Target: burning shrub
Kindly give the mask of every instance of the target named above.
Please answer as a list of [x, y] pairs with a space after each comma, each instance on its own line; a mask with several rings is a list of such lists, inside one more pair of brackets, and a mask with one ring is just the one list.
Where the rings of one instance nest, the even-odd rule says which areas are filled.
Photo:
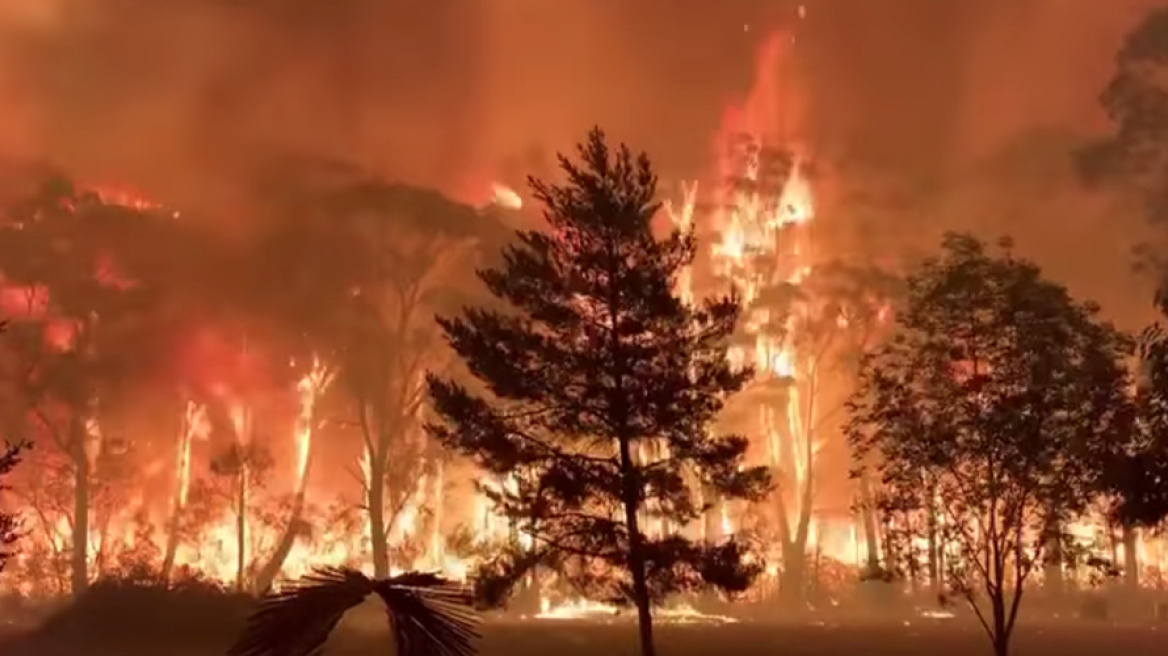
[[194, 576], [168, 583], [161, 580], [151, 570], [128, 571], [122, 578], [99, 580], [73, 601], [49, 617], [38, 633], [45, 637], [110, 641], [156, 639], [170, 641], [224, 641], [241, 628], [254, 600], [251, 596], [232, 593], [216, 582]]

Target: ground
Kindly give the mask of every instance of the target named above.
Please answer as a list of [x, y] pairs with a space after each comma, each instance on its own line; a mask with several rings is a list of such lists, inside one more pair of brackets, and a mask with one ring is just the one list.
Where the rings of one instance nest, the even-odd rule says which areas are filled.
[[[909, 624], [827, 625], [784, 625], [749, 623], [714, 626], [662, 626], [658, 628], [659, 653], [663, 656], [962, 656], [989, 656], [989, 646], [979, 628], [946, 621], [924, 621]], [[541, 620], [521, 622], [492, 622], [484, 625], [480, 656], [632, 656], [638, 653], [633, 625]], [[1168, 654], [1168, 627], [1141, 627], [1079, 622], [1056, 627], [1020, 629], [1014, 652], [1015, 656], [1106, 656], [1110, 654]], [[0, 645], [3, 656], [154, 656], [209, 656], [222, 654], [225, 645], [187, 638], [179, 644], [127, 639], [90, 640], [77, 637], [68, 641], [15, 639]], [[384, 632], [351, 629], [335, 638], [326, 653], [332, 656], [358, 656], [387, 653]]]

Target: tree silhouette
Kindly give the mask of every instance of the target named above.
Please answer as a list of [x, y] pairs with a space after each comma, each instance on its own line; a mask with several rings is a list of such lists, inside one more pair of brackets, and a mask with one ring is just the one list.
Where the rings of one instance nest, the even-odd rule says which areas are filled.
[[732, 592], [746, 589], [761, 567], [743, 563], [744, 546], [733, 538], [718, 544], [694, 542], [681, 534], [701, 517], [703, 503], [696, 498], [703, 485], [723, 498], [763, 499], [769, 485], [766, 469], [742, 467], [746, 439], [710, 435], [709, 427], [728, 395], [742, 388], [752, 373], [727, 364], [727, 346], [739, 315], [739, 302], [733, 295], [688, 306], [673, 290], [679, 274], [693, 260], [695, 245], [691, 234], [674, 231], [663, 239], [654, 236], [656, 178], [646, 156], [635, 157], [625, 145], [613, 152], [598, 129], [579, 148], [579, 163], [559, 158], [568, 183], [562, 186], [531, 179], [534, 197], [544, 205], [550, 232], [520, 232], [518, 245], [505, 250], [503, 267], [479, 272], [491, 293], [514, 312], [468, 309], [463, 317], [438, 319], [449, 343], [488, 392], [482, 395], [431, 374], [427, 383], [439, 422], [427, 427], [433, 435], [492, 474], [511, 477], [515, 485], [485, 492], [531, 544], [526, 553], [492, 562], [483, 571], [489, 580], [513, 582], [533, 566], [547, 566], [588, 597], [637, 607], [642, 654], [653, 655], [651, 607], [671, 593], [713, 587]]
[[[3, 571], [5, 564], [13, 554], [11, 548], [23, 534], [19, 515], [11, 512], [0, 512], [0, 571]], [[21, 462], [22, 452], [29, 447], [28, 443], [21, 442], [19, 443], [10, 443], [0, 455], [0, 482]], [[0, 483], [0, 492], [7, 490], [7, 485]]]
[[[1135, 422], [1120, 451], [1105, 463], [1103, 490], [1113, 498], [1112, 519], [1125, 528], [1125, 535], [1134, 527], [1155, 528], [1168, 518], [1168, 335], [1161, 321], [1146, 328], [1139, 338], [1138, 349], [1141, 371], [1134, 399]], [[1161, 292], [1157, 299], [1161, 314], [1168, 317], [1168, 298]]]
[[328, 568], [320, 570], [266, 597], [251, 616], [243, 633], [228, 650], [228, 656], [319, 656], [329, 636], [347, 611], [362, 603], [369, 595], [377, 595], [384, 603], [397, 656], [472, 656], [475, 652], [473, 641], [477, 636], [475, 625], [476, 620], [464, 590], [433, 574], [412, 572], [385, 579], [372, 579], [352, 569]]
[[[1073, 301], [1063, 287], [1043, 279], [1039, 268], [1009, 252], [993, 253], [971, 236], [948, 235], [941, 256], [929, 259], [908, 277], [906, 306], [897, 313], [895, 335], [866, 362], [859, 391], [851, 403], [849, 434], [858, 466], [874, 467], [883, 483], [882, 510], [901, 527], [933, 529], [946, 549], [942, 574], [948, 587], [970, 603], [999, 656], [1006, 656], [1027, 578], [1049, 556], [1056, 556], [1050, 537], [1087, 508], [1098, 489], [1100, 452], [1111, 448], [1113, 431], [1124, 428], [1127, 382], [1123, 359], [1130, 349], [1124, 336], [1097, 318], [1097, 307]], [[935, 512], [936, 522], [920, 521]]]

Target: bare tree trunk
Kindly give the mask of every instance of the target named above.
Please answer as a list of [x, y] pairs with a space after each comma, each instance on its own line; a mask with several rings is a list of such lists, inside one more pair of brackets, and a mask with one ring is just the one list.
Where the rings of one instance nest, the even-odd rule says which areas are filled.
[[256, 576], [254, 588], [255, 592], [263, 594], [269, 591], [282, 570], [289, 554], [295, 545], [297, 539], [306, 533], [309, 528], [303, 519], [304, 494], [297, 494], [289, 519], [288, 525], [283, 532], [271, 557]]
[[861, 513], [866, 551], [866, 564], [869, 574], [874, 574], [880, 570], [879, 530], [874, 496], [868, 472], [865, 470], [860, 472], [860, 481]]
[[193, 419], [193, 403], [188, 401], [179, 431], [175, 462], [175, 480], [169, 515], [167, 523], [165, 550], [160, 574], [163, 581], [170, 582], [179, 544], [179, 532], [181, 519], [185, 504], [185, 498], [189, 481], [189, 473], [191, 450], [192, 428], [189, 424]]
[[170, 582], [177, 554], [179, 526], [179, 513], [173, 510], [167, 524], [167, 531], [164, 556], [160, 571], [160, 577], [165, 582]]
[[74, 476], [74, 487], [71, 568], [71, 588], [74, 595], [80, 594], [86, 590], [89, 582], [88, 559], [91, 479], [89, 458], [86, 450], [87, 432], [84, 419], [77, 412], [70, 422], [69, 437], [71, 441]]
[[370, 538], [375, 578], [388, 578], [390, 571], [388, 553], [388, 527], [386, 523], [385, 510], [386, 462], [388, 442], [388, 436], [384, 430], [379, 430], [379, 437], [374, 453], [370, 455], [368, 466], [367, 501], [370, 524]]
[[434, 473], [432, 480], [431, 505], [432, 512], [431, 517], [432, 530], [430, 536], [430, 557], [434, 566], [441, 566], [445, 559], [444, 551], [445, 547], [442, 525], [444, 520], [445, 486], [445, 465], [439, 457], [435, 462]]
[[96, 578], [100, 579], [105, 573], [110, 555], [109, 530], [113, 514], [112, 509], [105, 512], [95, 511], [99, 513], [98, 540], [98, 547], [95, 555], [93, 571]]
[[629, 565], [633, 586], [634, 603], [637, 609], [641, 656], [655, 656], [651, 602], [648, 589], [644, 545], [638, 522], [638, 501], [640, 490], [628, 440], [620, 439], [620, 452], [622, 475], [624, 479], [624, 508], [626, 525], [629, 537]]
[[303, 519], [309, 476], [314, 460], [314, 442], [309, 442], [309, 447], [301, 477], [298, 482], [288, 523], [271, 557], [257, 575], [254, 588], [257, 593], [263, 594], [269, 590], [282, 570], [287, 559], [298, 538], [306, 534], [310, 528]]
[[703, 539], [713, 542], [724, 538], [722, 527], [722, 504], [716, 497], [712, 490], [707, 489], [703, 491], [706, 496], [705, 501], [711, 506], [705, 513], [702, 520]]
[[1061, 596], [1065, 589], [1063, 576], [1062, 547], [1061, 533], [1063, 529], [1059, 524], [1054, 524], [1048, 537], [1044, 550], [1047, 555], [1043, 565], [1044, 585], [1048, 594], [1052, 596]]
[[236, 590], [241, 593], [246, 589], [247, 546], [248, 492], [249, 480], [248, 471], [245, 464], [237, 477], [236, 516], [237, 558], [236, 569]]
[[798, 493], [799, 502], [799, 512], [793, 532], [784, 499], [779, 493], [779, 515], [783, 562], [780, 574], [780, 598], [784, 604], [798, 605], [804, 600], [807, 584], [807, 545], [810, 533], [810, 526], [812, 515], [812, 499], [813, 481], [809, 470]]
[[1122, 529], [1122, 540], [1124, 551], [1124, 575], [1125, 583], [1130, 587], [1134, 589], [1139, 587], [1140, 582], [1139, 561], [1137, 551], [1138, 534], [1137, 529], [1129, 525], [1125, 525]]
[[933, 495], [930, 495], [930, 503], [927, 513], [927, 573], [929, 586], [936, 592], [940, 591], [940, 565], [939, 558], [940, 546], [938, 542], [938, 521], [937, 508], [932, 504]]
[[295, 510], [291, 518], [289, 525], [285, 530], [271, 558], [264, 567], [257, 575], [254, 590], [258, 594], [264, 594], [269, 591], [282, 570], [287, 558], [299, 537], [305, 534], [309, 528], [306, 522], [301, 518], [301, 511]]
[[998, 585], [999, 589], [990, 595], [992, 616], [991, 621], [993, 647], [995, 656], [1008, 656], [1009, 652], [1010, 631], [1007, 619], [1006, 599], [1001, 588], [1003, 582], [999, 581]]

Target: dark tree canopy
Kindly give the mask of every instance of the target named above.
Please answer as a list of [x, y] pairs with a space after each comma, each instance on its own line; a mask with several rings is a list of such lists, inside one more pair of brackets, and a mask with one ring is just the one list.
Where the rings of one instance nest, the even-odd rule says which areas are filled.
[[944, 583], [972, 604], [1000, 655], [1005, 655], [1027, 578], [1043, 560], [1052, 538], [1068, 520], [1081, 515], [1097, 495], [1102, 462], [1120, 445], [1128, 427], [1127, 377], [1123, 360], [1131, 350], [1127, 339], [1097, 316], [1097, 307], [1072, 300], [1065, 288], [1043, 278], [1039, 268], [1004, 248], [997, 253], [969, 235], [948, 235], [940, 255], [927, 260], [908, 277], [907, 300], [897, 314], [894, 336], [867, 360], [851, 410], [849, 436], [858, 466], [876, 470], [882, 485], [882, 510], [921, 543], [927, 532], [946, 549]]
[[[490, 293], [511, 308], [510, 312], [469, 308], [462, 317], [438, 319], [451, 346], [486, 390], [483, 394], [435, 376], [429, 378], [430, 395], [440, 422], [428, 427], [433, 435], [495, 476], [512, 478], [515, 486], [490, 493], [497, 506], [532, 543], [524, 557], [508, 560], [490, 573], [514, 581], [517, 566], [545, 565], [590, 598], [637, 605], [644, 631], [648, 631], [650, 606], [673, 593], [713, 586], [733, 592], [744, 590], [761, 568], [743, 564], [743, 546], [733, 540], [715, 545], [684, 537], [705, 506], [697, 491], [705, 484], [727, 498], [761, 499], [769, 486], [765, 469], [742, 467], [746, 439], [711, 435], [709, 428], [728, 395], [741, 389], [752, 373], [727, 364], [726, 347], [739, 315], [739, 301], [731, 295], [688, 306], [673, 290], [677, 277], [695, 256], [693, 235], [676, 231], [660, 239], [652, 232], [657, 180], [645, 156], [635, 157], [626, 146], [611, 151], [601, 132], [593, 130], [575, 162], [561, 156], [565, 185], [531, 180], [535, 198], [544, 205], [549, 232], [520, 232], [517, 245], [505, 250], [503, 266], [479, 272]], [[651, 652], [651, 638], [642, 633], [642, 649]], [[649, 535], [651, 525], [667, 528]]]
[[1146, 329], [1139, 339], [1139, 352], [1141, 369], [1134, 401], [1136, 421], [1124, 449], [1109, 461], [1105, 471], [1104, 490], [1114, 501], [1112, 509], [1114, 519], [1125, 526], [1158, 527], [1168, 518], [1168, 337], [1161, 322]]

